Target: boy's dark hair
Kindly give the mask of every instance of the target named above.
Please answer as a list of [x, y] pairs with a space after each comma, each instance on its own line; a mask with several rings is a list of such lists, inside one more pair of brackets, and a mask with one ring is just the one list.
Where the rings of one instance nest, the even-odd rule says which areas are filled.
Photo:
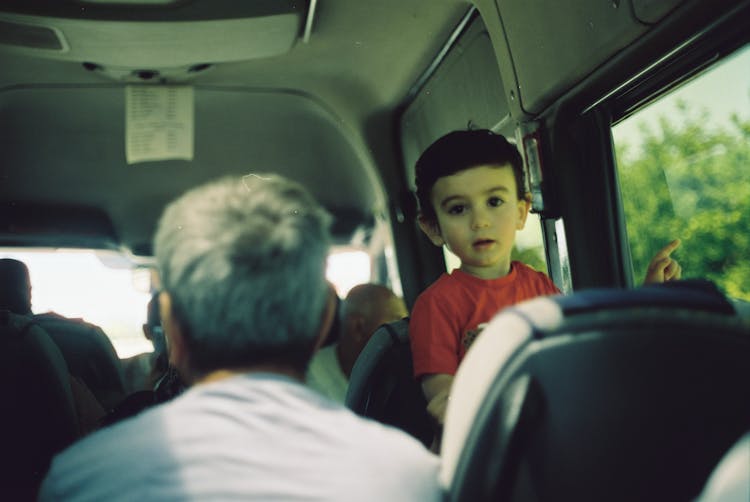
[[464, 130], [449, 133], [436, 140], [422, 153], [415, 166], [417, 197], [422, 216], [432, 222], [437, 219], [430, 197], [433, 186], [440, 178], [452, 175], [464, 170], [484, 165], [499, 166], [511, 165], [514, 174], [519, 201], [524, 199], [526, 190], [525, 177], [522, 160], [517, 148], [502, 135], [486, 130]]

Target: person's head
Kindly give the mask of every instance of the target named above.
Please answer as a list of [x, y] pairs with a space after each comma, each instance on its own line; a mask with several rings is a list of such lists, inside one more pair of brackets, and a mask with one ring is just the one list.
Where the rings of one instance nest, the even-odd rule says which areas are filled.
[[257, 367], [284, 367], [303, 375], [321, 329], [328, 329], [331, 304], [325, 274], [325, 266], [329, 243], [330, 216], [301, 185], [276, 175], [269, 174], [222, 179], [191, 190], [169, 205], [160, 219], [155, 237], [155, 256], [161, 275], [163, 291], [159, 298], [163, 325], [169, 344], [170, 360], [190, 382], [216, 370], [242, 370]]
[[530, 206], [530, 198], [526, 192], [523, 165], [519, 152], [505, 137], [487, 130], [453, 131], [438, 139], [421, 155], [416, 164], [416, 182], [419, 211], [418, 221], [421, 228], [435, 245], [445, 245], [462, 260], [462, 269], [481, 277], [490, 277], [507, 274], [516, 231], [523, 228]]
[[161, 354], [166, 352], [166, 344], [161, 324], [159, 308], [159, 294], [155, 292], [152, 296], [147, 305], [147, 316], [146, 323], [142, 325], [143, 332], [145, 337], [152, 342], [155, 354]]
[[31, 314], [31, 285], [29, 271], [26, 265], [22, 262], [18, 260], [8, 258], [0, 259], [0, 309], [6, 309], [16, 314], [27, 315]]
[[375, 330], [382, 324], [398, 320], [407, 316], [408, 312], [404, 301], [385, 286], [374, 284], [362, 284], [351, 289], [341, 304], [341, 333], [339, 343], [341, 349], [340, 353], [343, 360], [344, 369], [350, 371], [359, 354], [367, 343]]

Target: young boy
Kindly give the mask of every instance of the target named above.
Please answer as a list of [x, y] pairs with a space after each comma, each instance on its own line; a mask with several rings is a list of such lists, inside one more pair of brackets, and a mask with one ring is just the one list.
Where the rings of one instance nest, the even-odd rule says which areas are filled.
[[[444, 274], [418, 297], [414, 306], [409, 327], [415, 375], [420, 381], [428, 403], [428, 411], [442, 425], [453, 376], [468, 347], [484, 326], [501, 308], [535, 297], [560, 293], [558, 289], [546, 275], [510, 258], [517, 230], [523, 229], [531, 205], [530, 196], [525, 190], [525, 176], [519, 151], [502, 136], [486, 130], [452, 132], [437, 140], [421, 155], [416, 165], [417, 196], [420, 209], [418, 220], [421, 229], [436, 246], [444, 245], [461, 260], [461, 266], [450, 274]], [[679, 278], [681, 269], [668, 255], [680, 245], [678, 239], [659, 252], [649, 266], [646, 282], [659, 282]]]

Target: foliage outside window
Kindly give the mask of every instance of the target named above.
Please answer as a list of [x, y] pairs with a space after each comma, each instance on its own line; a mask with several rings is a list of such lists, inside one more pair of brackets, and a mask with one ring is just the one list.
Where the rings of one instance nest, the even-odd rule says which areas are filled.
[[[651, 256], [672, 238], [682, 238], [682, 247], [674, 254], [683, 267], [683, 278], [705, 278], [713, 281], [730, 296], [750, 301], [750, 48], [746, 47], [735, 55], [618, 124], [613, 130], [621, 191], [634, 270], [645, 271]], [[635, 277], [635, 283], [641, 282], [642, 277]]]

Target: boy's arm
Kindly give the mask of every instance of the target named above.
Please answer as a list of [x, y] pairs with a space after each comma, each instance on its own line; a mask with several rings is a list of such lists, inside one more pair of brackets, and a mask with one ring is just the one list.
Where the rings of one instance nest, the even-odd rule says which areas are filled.
[[681, 244], [681, 240], [677, 239], [671, 242], [666, 246], [656, 253], [649, 264], [643, 285], [657, 283], [661, 283], [673, 280], [677, 280], [681, 278], [682, 269], [678, 262], [670, 256]]
[[427, 410], [433, 418], [435, 418], [438, 424], [442, 426], [444, 422], [450, 391], [454, 376], [447, 374], [431, 374], [423, 377], [421, 381], [421, 386], [428, 403]]

